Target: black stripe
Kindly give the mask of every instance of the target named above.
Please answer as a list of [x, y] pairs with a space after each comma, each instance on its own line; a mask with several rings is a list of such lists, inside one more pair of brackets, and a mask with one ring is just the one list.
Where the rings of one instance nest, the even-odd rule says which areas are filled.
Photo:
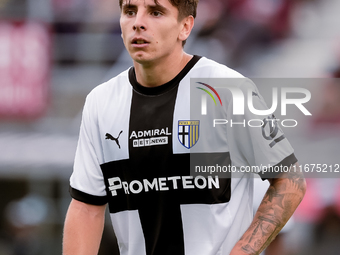
[[[227, 165], [231, 163], [229, 153], [196, 153], [193, 160], [193, 154], [175, 154], [167, 161], [167, 166], [161, 173], [151, 164], [147, 167], [133, 164], [130, 160], [113, 161], [101, 165], [105, 181], [106, 189], [108, 196], [110, 213], [115, 213], [128, 210], [137, 210], [144, 206], [146, 201], [151, 201], [152, 204], [162, 203], [162, 199], [170, 201], [176, 200], [177, 205], [186, 204], [216, 204], [229, 202], [231, 193], [230, 190], [230, 178], [219, 178], [219, 189], [214, 188], [210, 189], [206, 188], [202, 189], [197, 188], [189, 189], [183, 189], [183, 179], [163, 181], [170, 190], [162, 191], [153, 188], [146, 192], [144, 190], [137, 194], [126, 194], [123, 187], [116, 189], [117, 194], [112, 196], [108, 180], [113, 177], [117, 177], [128, 184], [137, 179], [141, 184], [145, 178], [150, 184], [154, 178], [179, 177], [186, 177], [190, 176], [197, 177], [192, 175], [193, 170], [189, 168], [195, 166], [191, 165], [194, 162], [203, 162], [197, 160], [203, 158], [205, 163], [208, 165], [220, 164], [218, 165]], [[175, 181], [177, 188], [174, 188]], [[133, 167], [134, 171], [131, 170]]]
[[296, 157], [294, 153], [293, 153], [287, 157], [281, 161], [281, 162], [274, 166], [281, 166], [279, 165], [286, 166], [291, 166], [295, 164], [296, 162], [297, 164], [298, 159]]
[[[283, 166], [290, 167], [296, 163], [298, 162], [298, 161], [294, 153], [292, 153], [292, 154], [288, 156], [280, 162], [273, 167], [279, 166]], [[261, 176], [262, 180], [274, 178], [278, 176], [282, 172], [277, 172], [271, 171], [272, 167], [268, 172], [264, 173], [261, 173], [260, 171], [259, 175]]]
[[[173, 116], [175, 104], [177, 96], [179, 81], [177, 76], [171, 82], [155, 88], [146, 88], [139, 85], [136, 80], [131, 82], [134, 87], [131, 106], [129, 129], [129, 160], [124, 179], [129, 181], [164, 177], [171, 175], [167, 172], [170, 171], [169, 164], [172, 160], [172, 138]], [[150, 192], [142, 196], [137, 196], [131, 200], [128, 198], [126, 202], [128, 206], [137, 206], [144, 236], [147, 255], [164, 255], [171, 250], [171, 254], [184, 255], [184, 240], [182, 222], [180, 208], [176, 201], [166, 192]], [[167, 144], [139, 147], [134, 147], [132, 144], [140, 139], [157, 138], [158, 137], [167, 137], [168, 141]], [[132, 137], [133, 133], [138, 134], [138, 139]], [[163, 130], [162, 135], [156, 133], [156, 129], [159, 131]], [[142, 132], [142, 138], [137, 132]], [[130, 75], [130, 79], [136, 75]], [[144, 135], [144, 131], [150, 133]]]
[[105, 205], [108, 201], [108, 197], [106, 196], [96, 196], [88, 194], [71, 187], [70, 185], [69, 190], [69, 192], [72, 198], [85, 203], [95, 205]]

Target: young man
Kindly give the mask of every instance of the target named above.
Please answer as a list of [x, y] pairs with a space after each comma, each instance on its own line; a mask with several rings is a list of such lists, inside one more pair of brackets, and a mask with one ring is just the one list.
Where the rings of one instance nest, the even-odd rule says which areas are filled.
[[[185, 142], [185, 124], [196, 122], [190, 120], [190, 78], [210, 77], [243, 78], [240, 74], [211, 60], [186, 54], [183, 50], [183, 46], [193, 27], [196, 14], [197, 0], [120, 0], [121, 14], [120, 25], [125, 46], [133, 60], [133, 67], [94, 89], [88, 96], [84, 108], [79, 141], [73, 173], [70, 182], [70, 193], [73, 198], [65, 220], [63, 255], [97, 254], [103, 229], [105, 207], [108, 202], [112, 222], [121, 254], [138, 255], [174, 254], [178, 255], [259, 254], [275, 237], [297, 207], [305, 192], [305, 182], [302, 176], [295, 172], [282, 174], [281, 178], [269, 179], [271, 185], [258, 211], [252, 221], [252, 178], [213, 178], [193, 177], [190, 173], [190, 156], [207, 157], [216, 157], [226, 164], [238, 166], [268, 163], [292, 167], [297, 161], [286, 138], [271, 148], [269, 144], [282, 133], [266, 137], [253, 131], [235, 129], [209, 136], [202, 133], [196, 143], [208, 143], [207, 151], [190, 154], [192, 145]], [[222, 95], [228, 113], [230, 96]], [[241, 136], [248, 136], [252, 142], [244, 144]], [[259, 95], [255, 100], [264, 105]]]

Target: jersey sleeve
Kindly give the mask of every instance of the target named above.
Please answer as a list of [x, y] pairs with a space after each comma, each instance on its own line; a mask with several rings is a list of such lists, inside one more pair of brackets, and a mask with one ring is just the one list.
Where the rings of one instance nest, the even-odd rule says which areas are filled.
[[262, 179], [273, 178], [297, 162], [293, 149], [281, 128], [277, 120], [273, 114], [264, 115], [254, 114], [248, 106], [248, 102], [251, 102], [254, 109], [263, 111], [268, 109], [266, 103], [253, 82], [245, 78], [239, 87], [243, 91], [245, 105], [244, 110], [244, 114], [233, 114], [233, 99], [229, 102], [228, 113], [228, 140], [230, 145], [231, 159], [234, 165], [244, 171], [250, 169], [260, 175]]
[[103, 175], [100, 166], [101, 146], [98, 131], [98, 127], [96, 117], [96, 105], [93, 99], [93, 95], [89, 94], [86, 100], [83, 111], [79, 137], [75, 158], [73, 170], [70, 180], [70, 193], [73, 198], [82, 202], [95, 205], [103, 205], [107, 203], [105, 187]]

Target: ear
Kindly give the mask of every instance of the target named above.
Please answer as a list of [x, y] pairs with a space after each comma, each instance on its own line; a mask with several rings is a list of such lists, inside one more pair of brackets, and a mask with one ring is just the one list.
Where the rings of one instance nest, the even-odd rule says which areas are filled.
[[186, 17], [180, 22], [181, 24], [181, 29], [178, 38], [181, 41], [186, 41], [189, 36], [193, 28], [194, 24], [194, 17], [191, 15]]

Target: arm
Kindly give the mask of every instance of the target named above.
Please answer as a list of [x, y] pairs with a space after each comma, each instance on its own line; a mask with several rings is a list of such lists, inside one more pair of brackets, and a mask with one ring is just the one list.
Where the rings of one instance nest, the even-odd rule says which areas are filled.
[[272, 242], [294, 212], [297, 207], [302, 200], [306, 190], [306, 183], [302, 173], [298, 172], [294, 172], [294, 169], [299, 169], [297, 165], [290, 168], [290, 172], [281, 174], [280, 178], [269, 179], [270, 185], [258, 209], [250, 226], [237, 243], [229, 255], [241, 255], [245, 254], [258, 255]]
[[105, 212], [106, 205], [100, 206], [92, 205], [88, 204], [72, 199], [66, 216], [64, 228], [63, 245], [63, 255], [93, 255], [98, 254], [99, 247], [103, 231], [104, 226]]

